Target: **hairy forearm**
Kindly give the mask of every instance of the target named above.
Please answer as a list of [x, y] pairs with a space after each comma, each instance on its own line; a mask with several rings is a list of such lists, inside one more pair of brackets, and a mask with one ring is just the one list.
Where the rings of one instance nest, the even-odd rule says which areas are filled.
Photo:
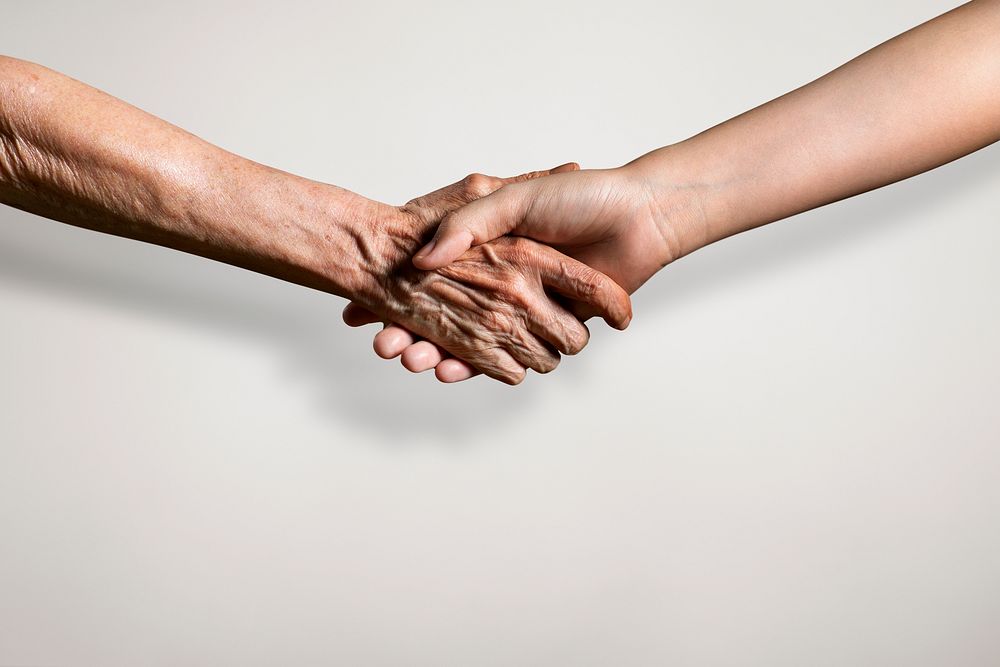
[[[358, 278], [358, 242], [353, 223], [371, 203], [357, 195], [260, 165], [225, 151], [155, 117], [84, 84], [40, 66], [0, 56], [0, 202], [67, 223], [193, 253], [349, 297]], [[315, 220], [330, 221], [318, 228]]]
[[676, 209], [683, 200], [685, 210], [696, 209], [704, 221], [682, 243], [677, 254], [684, 254], [721, 238], [921, 173], [1000, 140], [1000, 1], [976, 0], [885, 43], [810, 84], [681, 143], [648, 154], [630, 165], [655, 183], [665, 211]]

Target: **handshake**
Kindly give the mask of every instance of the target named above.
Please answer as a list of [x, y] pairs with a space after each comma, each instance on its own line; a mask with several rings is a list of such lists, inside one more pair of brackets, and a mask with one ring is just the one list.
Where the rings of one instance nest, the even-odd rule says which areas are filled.
[[349, 298], [343, 319], [352, 326], [378, 321], [390, 323], [376, 338], [375, 349], [384, 358], [402, 355], [404, 365], [414, 373], [435, 368], [438, 379], [452, 383], [480, 373], [513, 385], [522, 381], [528, 368], [544, 374], [555, 369], [562, 354], [577, 354], [589, 341], [585, 320], [597, 314], [613, 327], [624, 330], [632, 316], [629, 296], [664, 265], [705, 245], [737, 233], [913, 176], [979, 149], [1000, 138], [1000, 0], [974, 0], [885, 43], [811, 83], [682, 142], [660, 148], [617, 169], [580, 171], [575, 163], [506, 180], [477, 174], [397, 208], [259, 164], [225, 151], [84, 84], [37, 65], [0, 56], [0, 202], [67, 223], [194, 253]]
[[[368, 231], [356, 239], [369, 270], [363, 288], [352, 288], [343, 319], [353, 327], [377, 321], [394, 322], [375, 337], [375, 351], [384, 358], [402, 356], [403, 366], [416, 373], [434, 368], [441, 382], [461, 381], [481, 372], [509, 384], [519, 384], [528, 368], [543, 374], [555, 370], [562, 354], [576, 354], [586, 346], [590, 335], [584, 321], [597, 314], [616, 329], [625, 329], [632, 317], [629, 295], [659, 269], [683, 252], [679, 231], [697, 228], [693, 220], [658, 215], [668, 207], [657, 201], [658, 189], [639, 163], [614, 170], [581, 171], [573, 164], [505, 179], [476, 174], [398, 208], [375, 206]], [[684, 211], [700, 210], [689, 204]]]

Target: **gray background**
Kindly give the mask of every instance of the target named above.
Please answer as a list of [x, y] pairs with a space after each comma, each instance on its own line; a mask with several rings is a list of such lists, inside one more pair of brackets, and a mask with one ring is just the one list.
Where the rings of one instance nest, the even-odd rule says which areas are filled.
[[[925, 176], [718, 244], [669, 267], [635, 297], [636, 320], [624, 335], [597, 325], [587, 353], [515, 389], [480, 380], [448, 388], [370, 354], [372, 328], [350, 331], [339, 322], [339, 299], [197, 258], [51, 223], [11, 209], [0, 215], [0, 665], [1000, 665], [1000, 427], [995, 405], [1000, 383], [998, 279], [1000, 149], [991, 148]], [[2, 4], [2, 52], [46, 64], [113, 93], [239, 154], [397, 204], [477, 170], [505, 175], [576, 159], [586, 166], [612, 166], [681, 138], [800, 85], [894, 34], [948, 9], [949, 1], [742, 2], [382, 3], [155, 4], [32, 2]]]

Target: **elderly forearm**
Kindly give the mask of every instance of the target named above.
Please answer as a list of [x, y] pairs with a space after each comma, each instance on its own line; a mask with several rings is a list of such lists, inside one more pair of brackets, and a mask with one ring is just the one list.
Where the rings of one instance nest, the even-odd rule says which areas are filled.
[[[352, 193], [284, 173], [233, 155], [155, 117], [84, 84], [40, 66], [0, 56], [0, 202], [78, 226], [182, 250], [346, 296], [353, 294], [353, 282], [358, 279], [358, 238], [353, 223], [371, 203]], [[315, 220], [329, 221], [319, 229]]]
[[681, 143], [650, 153], [630, 165], [652, 181], [667, 213], [692, 194], [697, 202], [681, 205], [702, 211], [704, 223], [680, 251], [680, 255], [735, 233], [904, 179], [958, 158], [1000, 139], [1000, 0], [976, 0], [881, 45], [814, 82]]
[[7, 58], [0, 61], [0, 202], [75, 225], [194, 253], [356, 300], [378, 316], [400, 322], [499, 379], [515, 384], [523, 378], [525, 367], [547, 373], [559, 362], [556, 350], [574, 354], [587, 343], [587, 329], [546, 295], [549, 289], [593, 304], [610, 321], [623, 328], [631, 315], [628, 297], [612, 280], [551, 250], [523, 239], [507, 240], [471, 252], [459, 266], [435, 272], [417, 272], [408, 259], [442, 215], [504, 183], [478, 175], [398, 207], [374, 202], [344, 190], [272, 169], [226, 152], [108, 95], [43, 67]]

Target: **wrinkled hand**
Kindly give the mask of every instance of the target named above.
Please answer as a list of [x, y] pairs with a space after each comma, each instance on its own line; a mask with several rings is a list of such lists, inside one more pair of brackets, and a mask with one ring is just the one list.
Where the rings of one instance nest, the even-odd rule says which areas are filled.
[[[617, 329], [626, 327], [632, 315], [628, 295], [609, 277], [550, 248], [524, 238], [505, 238], [460, 252], [448, 266], [426, 271], [415, 268], [409, 259], [442, 217], [465, 204], [506, 185], [525, 182], [550, 172], [538, 172], [507, 180], [475, 175], [398, 208], [384, 207], [373, 212], [378, 229], [369, 237], [357, 240], [371, 272], [371, 288], [363, 291], [345, 311], [345, 321], [353, 325], [380, 320], [401, 323], [415, 334], [439, 344], [441, 349], [466, 361], [473, 368], [512, 385], [522, 381], [525, 368], [548, 373], [559, 363], [559, 353], [575, 354], [584, 347], [590, 335], [578, 319], [546, 294], [546, 289], [560, 294], [570, 300], [586, 303]], [[575, 169], [573, 164], [552, 171]]]
[[[528, 237], [545, 243], [609, 276], [631, 294], [661, 268], [685, 252], [681, 238], [697, 228], [695, 215], [676, 197], [677, 209], [668, 212], [672, 225], [663, 225], [662, 197], [654, 197], [653, 188], [638, 170], [626, 167], [612, 170], [570, 171], [509, 185], [450, 214], [442, 221], [432, 241], [414, 256], [414, 265], [431, 270], [447, 265], [469, 248], [506, 234]], [[447, 382], [463, 380], [475, 374], [475, 370], [458, 359], [449, 359], [442, 351], [426, 341], [419, 341], [401, 326], [388, 326], [376, 336], [375, 347], [378, 354], [386, 358], [402, 355], [403, 365], [415, 373], [436, 367], [438, 379]], [[575, 303], [569, 308], [583, 320], [595, 313], [587, 304]]]

